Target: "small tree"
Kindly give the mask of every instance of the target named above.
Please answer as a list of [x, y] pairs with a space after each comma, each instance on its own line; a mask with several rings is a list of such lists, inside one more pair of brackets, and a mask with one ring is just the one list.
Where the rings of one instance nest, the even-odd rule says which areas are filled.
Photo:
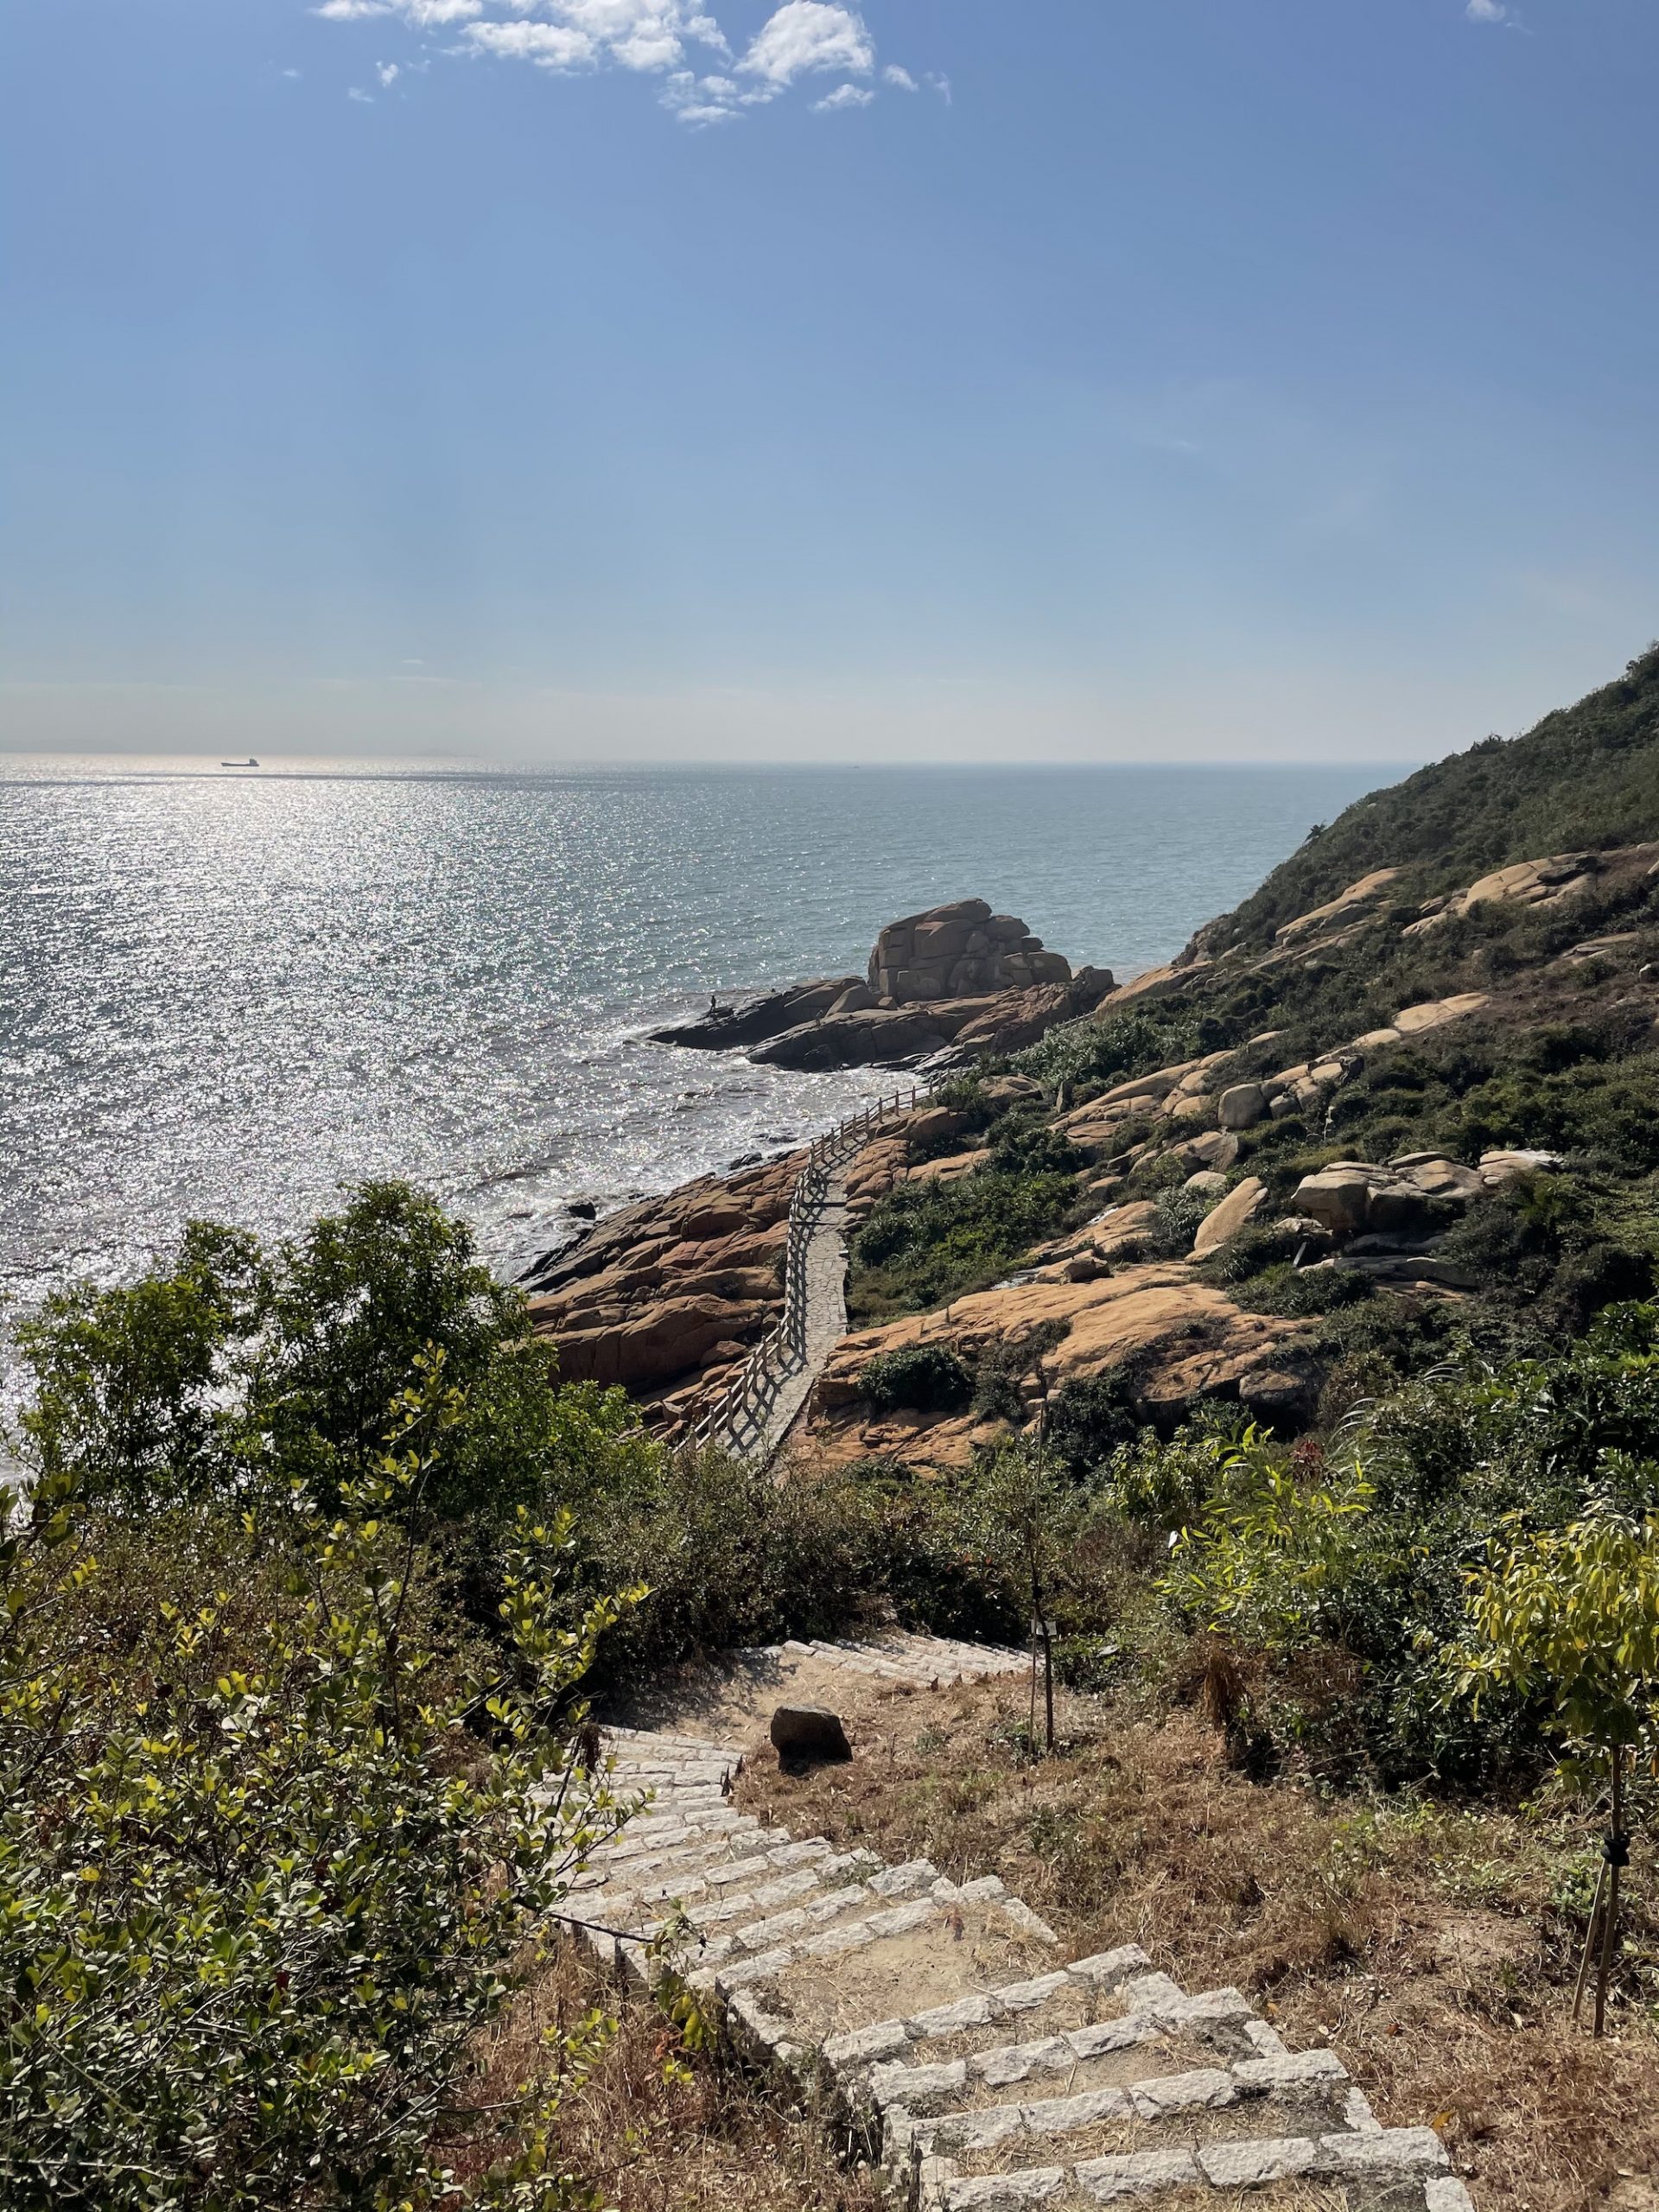
[[1052, 1619], [1048, 1609], [1063, 1555], [1065, 1495], [1039, 1439], [1021, 1439], [1003, 1445], [987, 1463], [968, 1497], [964, 1510], [964, 1533], [972, 1547], [1015, 1583], [1029, 1603], [1033, 1639], [1032, 1682], [1031, 1738], [1036, 1739], [1037, 1650], [1040, 1644], [1043, 1659], [1046, 1750], [1052, 1754], [1055, 1745]]
[[583, 1719], [575, 1698], [597, 1639], [639, 1592], [597, 1601], [562, 1627], [550, 1601], [571, 1526], [520, 1516], [504, 1552], [503, 1652], [449, 1641], [442, 1588], [413, 1535], [445, 1436], [467, 1418], [436, 1351], [422, 1356], [377, 1463], [342, 1484], [339, 1512], [324, 1514], [300, 1484], [241, 1516], [194, 1508], [177, 1516], [182, 1565], [140, 1524], [88, 1509], [71, 1471], [45, 1474], [0, 1534], [0, 1978], [11, 1999], [0, 2050], [0, 2200], [17, 2212], [97, 2206], [99, 2212], [321, 2212], [327, 2207], [564, 2212], [594, 2201], [558, 2164], [549, 2132], [560, 2093], [604, 2031], [597, 2017], [549, 2035], [531, 2082], [489, 2114], [503, 2157], [464, 2191], [435, 2155], [444, 2126], [466, 2111], [474, 2040], [543, 1955], [577, 1868], [634, 1808], [572, 1750]]
[[1594, 2033], [1602, 2036], [1618, 1909], [1620, 1873], [1628, 1859], [1629, 1839], [1624, 1829], [1624, 1784], [1627, 1759], [1633, 1754], [1654, 1759], [1659, 1732], [1659, 1519], [1636, 1522], [1604, 1513], [1517, 1541], [1468, 1576], [1469, 1630], [1451, 1655], [1459, 1691], [1475, 1700], [1496, 1682], [1550, 1702], [1553, 1726], [1568, 1745], [1570, 1772], [1609, 1772], [1611, 1814], [1573, 2002], [1578, 2019], [1592, 1951], [1598, 1955]]

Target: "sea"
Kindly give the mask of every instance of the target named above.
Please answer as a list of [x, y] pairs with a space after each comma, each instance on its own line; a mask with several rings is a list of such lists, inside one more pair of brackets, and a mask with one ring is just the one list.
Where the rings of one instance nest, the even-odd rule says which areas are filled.
[[214, 1217], [276, 1236], [294, 1233], [365, 1178], [407, 1177], [467, 1219], [490, 1265], [509, 1280], [574, 1234], [573, 1201], [604, 1211], [748, 1155], [787, 1147], [892, 1084], [878, 1073], [802, 1076], [651, 1043], [649, 1031], [735, 992], [862, 969], [883, 922], [942, 901], [976, 895], [1021, 917], [1053, 949], [1129, 976], [1173, 955], [1196, 926], [1244, 896], [1309, 830], [1392, 772], [1362, 767], [720, 768], [544, 772], [275, 760], [243, 771], [195, 761], [0, 757], [0, 1295], [15, 1313], [70, 1280], [125, 1281], [164, 1258], [188, 1218]]

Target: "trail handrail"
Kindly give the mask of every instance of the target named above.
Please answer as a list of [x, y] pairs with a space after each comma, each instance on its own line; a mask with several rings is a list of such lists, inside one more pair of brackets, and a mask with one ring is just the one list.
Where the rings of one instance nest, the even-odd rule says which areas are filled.
[[696, 1450], [721, 1443], [734, 1450], [760, 1434], [785, 1381], [799, 1370], [807, 1351], [809, 1293], [806, 1257], [824, 1205], [832, 1172], [861, 1148], [887, 1120], [913, 1110], [932, 1088], [914, 1084], [851, 1115], [810, 1142], [805, 1160], [791, 1190], [783, 1269], [784, 1299], [779, 1319], [755, 1344], [739, 1374], [684, 1435], [683, 1446]]

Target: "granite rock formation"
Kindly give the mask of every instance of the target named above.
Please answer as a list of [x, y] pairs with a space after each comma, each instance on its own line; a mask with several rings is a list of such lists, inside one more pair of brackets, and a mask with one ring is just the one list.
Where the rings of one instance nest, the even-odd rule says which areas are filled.
[[995, 914], [983, 899], [964, 899], [894, 921], [880, 931], [864, 978], [849, 976], [797, 984], [728, 1006], [715, 1001], [696, 1020], [652, 1033], [656, 1042], [701, 1049], [745, 1050], [757, 1063], [814, 1071], [864, 1066], [966, 1065], [984, 1054], [1009, 1052], [1037, 1041], [1054, 1025], [1093, 1012], [1116, 987], [1110, 972], [1085, 966], [1075, 973], [1065, 956], [1047, 950], [1019, 918]]

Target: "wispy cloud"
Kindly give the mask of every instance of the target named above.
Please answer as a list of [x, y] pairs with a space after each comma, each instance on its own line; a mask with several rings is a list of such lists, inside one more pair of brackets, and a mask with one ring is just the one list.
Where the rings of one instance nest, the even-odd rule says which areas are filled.
[[544, 23], [488, 22], [470, 23], [464, 35], [478, 50], [498, 56], [527, 60], [550, 70], [568, 71], [593, 64], [596, 58], [594, 44], [586, 33], [571, 26]]
[[[844, 81], [810, 105], [817, 112], [866, 107], [876, 99], [876, 43], [857, 8], [843, 0], [781, 0], [738, 59], [718, 21], [698, 0], [318, 0], [312, 11], [327, 21], [348, 23], [374, 18], [396, 18], [416, 31], [451, 29], [460, 41], [443, 52], [527, 63], [556, 74], [574, 74], [613, 67], [659, 78], [661, 105], [692, 128], [730, 121], [750, 109], [768, 105], [811, 79], [833, 72]], [[892, 63], [880, 72], [880, 82], [908, 93], [919, 89], [914, 74]], [[696, 48], [726, 65], [730, 73], [700, 73], [690, 57]], [[378, 64], [381, 84], [389, 86], [398, 72], [423, 63]], [[949, 101], [948, 80], [930, 73], [925, 81]]]
[[1465, 13], [1470, 20], [1480, 23], [1500, 24], [1508, 20], [1509, 10], [1503, 0], [1467, 0]]
[[377, 64], [376, 73], [379, 82], [383, 87], [389, 87], [397, 79], [401, 73], [399, 65], [394, 62]]
[[872, 90], [845, 82], [830, 94], [811, 104], [814, 112], [832, 112], [847, 109], [866, 107], [874, 102], [876, 95]]

